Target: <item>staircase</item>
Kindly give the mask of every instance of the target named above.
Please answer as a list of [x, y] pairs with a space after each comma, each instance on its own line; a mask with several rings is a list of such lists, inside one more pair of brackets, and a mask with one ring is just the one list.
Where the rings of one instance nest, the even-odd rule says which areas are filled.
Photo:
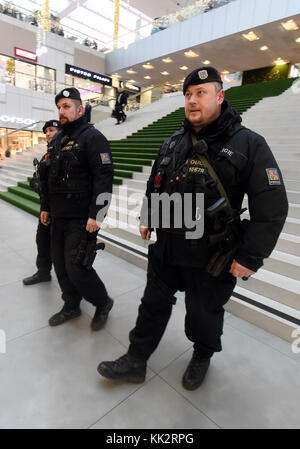
[[[300, 159], [300, 114], [300, 94], [295, 94], [293, 88], [288, 88], [294, 80], [290, 79], [233, 88], [226, 91], [226, 96], [243, 116], [243, 124], [264, 136], [269, 144], [282, 171], [289, 198], [289, 215], [275, 249], [263, 268], [246, 282], [239, 281], [231, 299], [226, 306], [227, 311], [239, 316], [291, 342], [291, 331], [300, 325], [300, 269], [300, 183], [299, 179]], [[162, 142], [179, 128], [184, 116], [184, 109], [180, 108], [122, 140], [110, 140], [115, 168], [115, 180], [113, 200], [101, 231], [101, 237], [106, 243], [106, 248], [113, 253], [143, 268], [147, 267], [147, 248], [149, 243], [141, 240], [138, 229], [140, 208], [152, 163]], [[5, 193], [0, 193], [0, 197], [35, 215], [39, 214], [39, 203], [38, 196], [30, 190], [27, 178], [33, 172], [32, 159], [45, 152], [45, 146], [42, 150], [37, 148], [32, 152], [25, 152], [23, 156], [16, 155], [14, 159], [6, 160], [4, 168], [0, 169], [0, 190], [10, 189]], [[155, 232], [150, 241], [155, 241]], [[266, 97], [261, 99], [264, 91]]]

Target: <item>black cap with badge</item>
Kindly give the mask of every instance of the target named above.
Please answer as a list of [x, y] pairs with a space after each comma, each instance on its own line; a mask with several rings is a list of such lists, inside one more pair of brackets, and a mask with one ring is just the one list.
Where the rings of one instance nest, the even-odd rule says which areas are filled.
[[49, 127], [55, 127], [59, 129], [61, 128], [60, 122], [57, 120], [51, 120], [47, 121], [43, 127], [43, 133], [46, 133], [46, 129]]
[[81, 102], [80, 92], [75, 88], [71, 87], [73, 88], [66, 88], [64, 89], [56, 95], [55, 99], [55, 103], [57, 106], [58, 101], [63, 98], [67, 98], [80, 101]]
[[219, 72], [213, 67], [209, 66], [203, 66], [191, 72], [185, 79], [183, 86], [183, 94], [185, 95], [187, 88], [191, 85], [195, 85], [212, 82], [216, 82], [220, 83], [223, 87], [223, 82]]

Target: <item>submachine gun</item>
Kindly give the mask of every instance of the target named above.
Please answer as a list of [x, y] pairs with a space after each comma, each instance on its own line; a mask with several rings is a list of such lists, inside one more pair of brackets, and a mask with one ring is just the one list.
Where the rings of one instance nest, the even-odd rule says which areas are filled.
[[[213, 232], [209, 234], [210, 244], [214, 246], [218, 244], [218, 248], [210, 259], [206, 267], [206, 271], [214, 277], [218, 277], [227, 265], [232, 260], [237, 249], [238, 241], [238, 231], [240, 220], [240, 216], [247, 208], [242, 209], [239, 211], [233, 210], [229, 204], [226, 198], [222, 197], [205, 211], [206, 217], [209, 224], [209, 228]], [[243, 280], [247, 280], [246, 276]]]
[[34, 158], [33, 163], [35, 170], [31, 179], [29, 183], [30, 187], [34, 190], [34, 192], [39, 194], [39, 171], [38, 173], [39, 168], [39, 164], [40, 164], [37, 158]]
[[105, 244], [102, 242], [97, 243], [95, 238], [89, 240], [88, 235], [83, 239], [82, 239], [76, 251], [73, 261], [73, 263], [82, 267], [88, 271], [91, 270], [98, 250], [104, 250]]

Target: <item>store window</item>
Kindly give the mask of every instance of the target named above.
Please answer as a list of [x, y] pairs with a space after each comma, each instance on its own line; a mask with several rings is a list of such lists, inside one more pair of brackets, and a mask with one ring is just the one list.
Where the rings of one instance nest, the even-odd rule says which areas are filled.
[[37, 65], [36, 68], [36, 90], [42, 92], [51, 94], [55, 94], [55, 70], [42, 66]]
[[[36, 144], [45, 143], [45, 135], [41, 132], [25, 131], [19, 131], [11, 134], [7, 136], [7, 134], [15, 130], [7, 128], [0, 128], [0, 156], [1, 159], [5, 158], [6, 151], [8, 150], [12, 155], [18, 152], [24, 151], [26, 148], [31, 147]], [[4, 137], [1, 138], [1, 136], [6, 136]]]
[[15, 69], [14, 58], [11, 58], [6, 56], [0, 55], [0, 82], [2, 83], [14, 85], [14, 75]]
[[95, 83], [89, 80], [90, 79], [85, 80], [81, 78], [77, 77], [74, 77], [70, 75], [66, 75], [66, 85], [69, 87], [74, 87], [78, 89], [80, 91], [81, 97], [83, 101], [87, 101], [88, 100], [92, 102], [99, 99], [102, 99], [103, 95], [103, 85], [98, 83]]
[[15, 63], [15, 83], [16, 87], [35, 90], [35, 65], [27, 63], [22, 61], [16, 60]]
[[4, 55], [0, 55], [0, 83], [15, 85], [17, 87], [34, 90], [45, 93], [55, 94], [56, 74], [55, 69], [51, 69], [46, 67], [26, 62], [13, 58]]

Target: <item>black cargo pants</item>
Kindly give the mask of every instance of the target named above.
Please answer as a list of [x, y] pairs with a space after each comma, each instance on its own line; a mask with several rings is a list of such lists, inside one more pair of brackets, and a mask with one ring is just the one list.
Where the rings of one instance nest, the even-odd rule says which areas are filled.
[[52, 262], [50, 250], [50, 239], [51, 225], [46, 226], [42, 225], [42, 224], [39, 218], [39, 223], [37, 229], [36, 236], [37, 252], [36, 265], [40, 273], [45, 275], [50, 273], [52, 266]]
[[210, 358], [214, 352], [222, 351], [221, 336], [223, 332], [224, 304], [229, 300], [237, 281], [230, 273], [226, 273], [221, 279], [216, 279], [200, 268], [175, 266], [163, 264], [158, 258], [154, 256], [150, 245], [146, 288], [140, 304], [135, 328], [129, 334], [130, 344], [128, 352], [136, 357], [147, 360], [158, 345], [165, 330], [176, 300], [174, 294], [178, 291], [185, 291], [185, 303], [186, 307], [185, 324], [185, 332], [188, 339], [193, 342], [195, 352], [204, 358]]
[[97, 232], [91, 234], [86, 231], [86, 227], [87, 219], [72, 219], [54, 218], [51, 225], [51, 254], [55, 270], [62, 293], [62, 298], [68, 308], [77, 308], [82, 298], [84, 298], [95, 306], [103, 306], [107, 303], [108, 294], [104, 284], [99, 277], [93, 268], [88, 271], [79, 265], [74, 263], [74, 255], [81, 241], [88, 235], [89, 239], [93, 238], [96, 240], [97, 236]]

